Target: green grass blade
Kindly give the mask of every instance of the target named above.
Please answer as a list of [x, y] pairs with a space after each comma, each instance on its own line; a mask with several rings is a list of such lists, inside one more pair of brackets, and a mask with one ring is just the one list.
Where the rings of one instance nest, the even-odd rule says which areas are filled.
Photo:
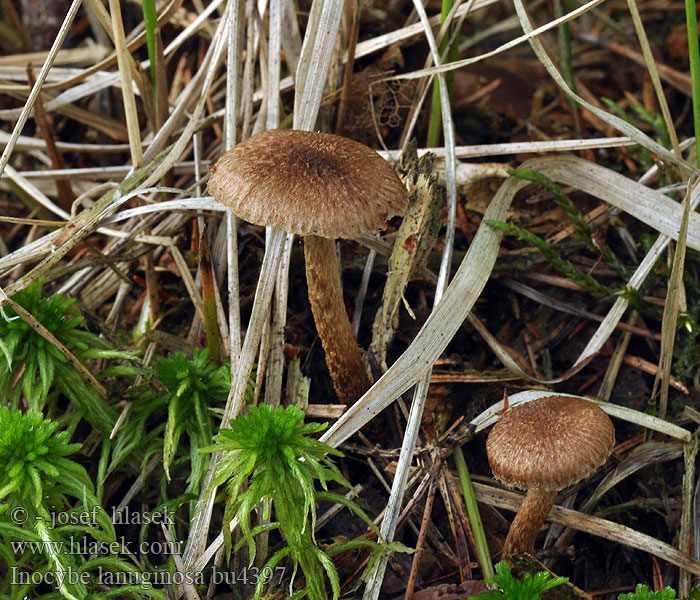
[[[433, 91], [431, 103], [431, 111], [426, 146], [433, 147], [439, 146], [442, 128], [441, 108], [439, 80], [435, 79], [433, 85]], [[441, 23], [443, 23], [451, 11], [453, 4], [453, 0], [442, 0], [441, 13]], [[458, 33], [449, 51], [448, 61], [451, 62], [457, 59], [460, 36]], [[450, 71], [446, 75], [445, 79], [448, 87], [448, 95], [451, 95], [454, 71]], [[440, 56], [444, 56], [449, 40], [449, 35], [445, 35], [439, 47]]]
[[477, 557], [484, 579], [492, 578], [495, 573], [482, 522], [469, 472], [462, 450], [460, 446], [456, 446], [454, 452], [454, 459], [456, 465], [470, 524], [474, 537], [476, 547]]
[[148, 54], [150, 65], [151, 81], [155, 89], [156, 73], [155, 49], [156, 45], [155, 31], [158, 27], [156, 8], [155, 4], [155, 0], [142, 0], [142, 10], [144, 18]]

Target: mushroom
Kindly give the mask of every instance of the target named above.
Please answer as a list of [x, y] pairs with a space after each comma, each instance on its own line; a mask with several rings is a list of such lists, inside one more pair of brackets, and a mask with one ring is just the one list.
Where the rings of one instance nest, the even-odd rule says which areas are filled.
[[507, 410], [489, 433], [486, 446], [489, 463], [496, 478], [508, 486], [527, 490], [526, 496], [517, 513], [506, 538], [502, 557], [533, 551], [535, 539], [554, 503], [558, 491], [590, 475], [606, 461], [614, 446], [615, 432], [611, 420], [599, 406], [585, 399], [555, 395], [539, 399]]
[[354, 238], [382, 230], [390, 217], [404, 212], [407, 202], [406, 190], [391, 166], [373, 150], [358, 142], [335, 135], [296, 130], [268, 130], [250, 137], [221, 156], [212, 169], [208, 190], [220, 202], [230, 207], [237, 216], [254, 224], [274, 227], [304, 237], [306, 271], [309, 298], [318, 333], [326, 354], [326, 362], [339, 398], [344, 404], [353, 404], [372, 384], [361, 359], [361, 354], [345, 308], [334, 239]]

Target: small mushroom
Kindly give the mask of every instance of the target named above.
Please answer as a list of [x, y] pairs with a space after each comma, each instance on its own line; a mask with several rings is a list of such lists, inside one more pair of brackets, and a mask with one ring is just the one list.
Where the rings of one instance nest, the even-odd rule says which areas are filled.
[[220, 202], [230, 207], [237, 216], [254, 224], [270, 226], [305, 237], [304, 247], [309, 298], [317, 329], [326, 354], [326, 360], [337, 394], [343, 403], [352, 405], [371, 385], [344, 305], [335, 242], [336, 238], [355, 238], [384, 229], [388, 218], [404, 212], [407, 201], [406, 190], [391, 166], [373, 150], [358, 142], [340, 136], [296, 130], [269, 130], [250, 137], [220, 157], [213, 168], [207, 190]]
[[606, 461], [614, 446], [615, 434], [611, 420], [599, 406], [585, 399], [555, 395], [539, 399], [507, 410], [489, 433], [486, 446], [489, 463], [496, 478], [506, 485], [527, 490], [527, 494], [516, 515], [505, 541], [503, 555], [506, 559], [512, 554], [533, 553], [535, 539], [554, 503], [558, 491], [590, 475]]

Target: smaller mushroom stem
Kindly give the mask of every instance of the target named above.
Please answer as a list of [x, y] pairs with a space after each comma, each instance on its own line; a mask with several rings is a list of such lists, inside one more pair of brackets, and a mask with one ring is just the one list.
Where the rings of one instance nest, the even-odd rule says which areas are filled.
[[326, 355], [326, 362], [332, 378], [337, 395], [343, 404], [352, 405], [372, 385], [361, 359], [361, 353], [345, 308], [334, 240], [312, 235], [304, 237], [306, 272], [309, 299], [317, 330]]
[[556, 499], [558, 491], [532, 488], [527, 493], [512, 523], [503, 548], [503, 559], [508, 560], [511, 554], [519, 555], [533, 552], [535, 539]]

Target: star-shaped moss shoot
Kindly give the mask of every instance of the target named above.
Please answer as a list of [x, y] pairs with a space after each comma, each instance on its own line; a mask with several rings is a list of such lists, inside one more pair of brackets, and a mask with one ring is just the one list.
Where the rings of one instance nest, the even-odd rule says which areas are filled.
[[227, 364], [219, 366], [210, 361], [208, 349], [201, 350], [196, 349], [191, 360], [181, 353], [173, 353], [159, 362], [156, 368], [156, 374], [166, 389], [162, 397], [168, 406], [168, 419], [164, 439], [163, 456], [166, 475], [170, 480], [170, 467], [175, 456], [182, 433], [186, 431], [189, 437], [190, 456], [191, 460], [188, 492], [195, 493], [199, 492], [199, 482], [204, 475], [209, 460], [197, 451], [212, 439], [213, 431], [213, 417], [210, 409], [214, 406], [216, 401], [225, 402], [230, 388], [230, 370]]
[[[14, 410], [24, 403], [32, 410], [42, 411], [50, 394], [57, 391], [66, 396], [94, 427], [106, 434], [111, 430], [117, 418], [117, 412], [108, 405], [98, 392], [83, 376], [56, 345], [46, 339], [10, 307], [4, 307], [0, 320], [0, 395]], [[56, 293], [43, 298], [41, 279], [12, 297], [13, 301], [28, 312], [80, 362], [87, 366], [92, 359], [134, 358], [127, 353], [116, 350], [113, 346], [84, 327], [84, 319], [75, 306], [75, 299]]]
[[[248, 518], [251, 512], [265, 500], [271, 500], [279, 526], [289, 546], [274, 555], [267, 564], [276, 564], [288, 554], [304, 573], [307, 586], [305, 592], [311, 600], [322, 600], [328, 597], [326, 590], [324, 572], [330, 581], [334, 598], [338, 598], [340, 591], [338, 576], [331, 560], [316, 544], [313, 534], [315, 522], [316, 480], [326, 490], [328, 482], [333, 481], [345, 487], [351, 487], [332, 461], [330, 456], [343, 456], [340, 452], [310, 436], [326, 428], [327, 424], [304, 423], [304, 412], [296, 406], [274, 408], [268, 405], [250, 406], [248, 414], [232, 420], [230, 429], [224, 430], [214, 438], [217, 443], [202, 450], [223, 453], [215, 473], [214, 484], [218, 486], [227, 482], [227, 497], [223, 529], [228, 550], [231, 546], [229, 522], [236, 516], [249, 546], [252, 561], [255, 555], [253, 540], [258, 528], [251, 531]], [[248, 488], [241, 487], [250, 475]], [[261, 593], [261, 586], [255, 594]]]
[[20, 505], [40, 518], [47, 518], [49, 514], [47, 506], [54, 506], [53, 497], [67, 493], [80, 499], [84, 491], [91, 489], [90, 479], [82, 466], [64, 457], [77, 451], [81, 445], [68, 443], [68, 433], [64, 431], [56, 433], [57, 423], [43, 417], [41, 413], [33, 411], [23, 412], [2, 406], [0, 410], [0, 491], [0, 514]]

